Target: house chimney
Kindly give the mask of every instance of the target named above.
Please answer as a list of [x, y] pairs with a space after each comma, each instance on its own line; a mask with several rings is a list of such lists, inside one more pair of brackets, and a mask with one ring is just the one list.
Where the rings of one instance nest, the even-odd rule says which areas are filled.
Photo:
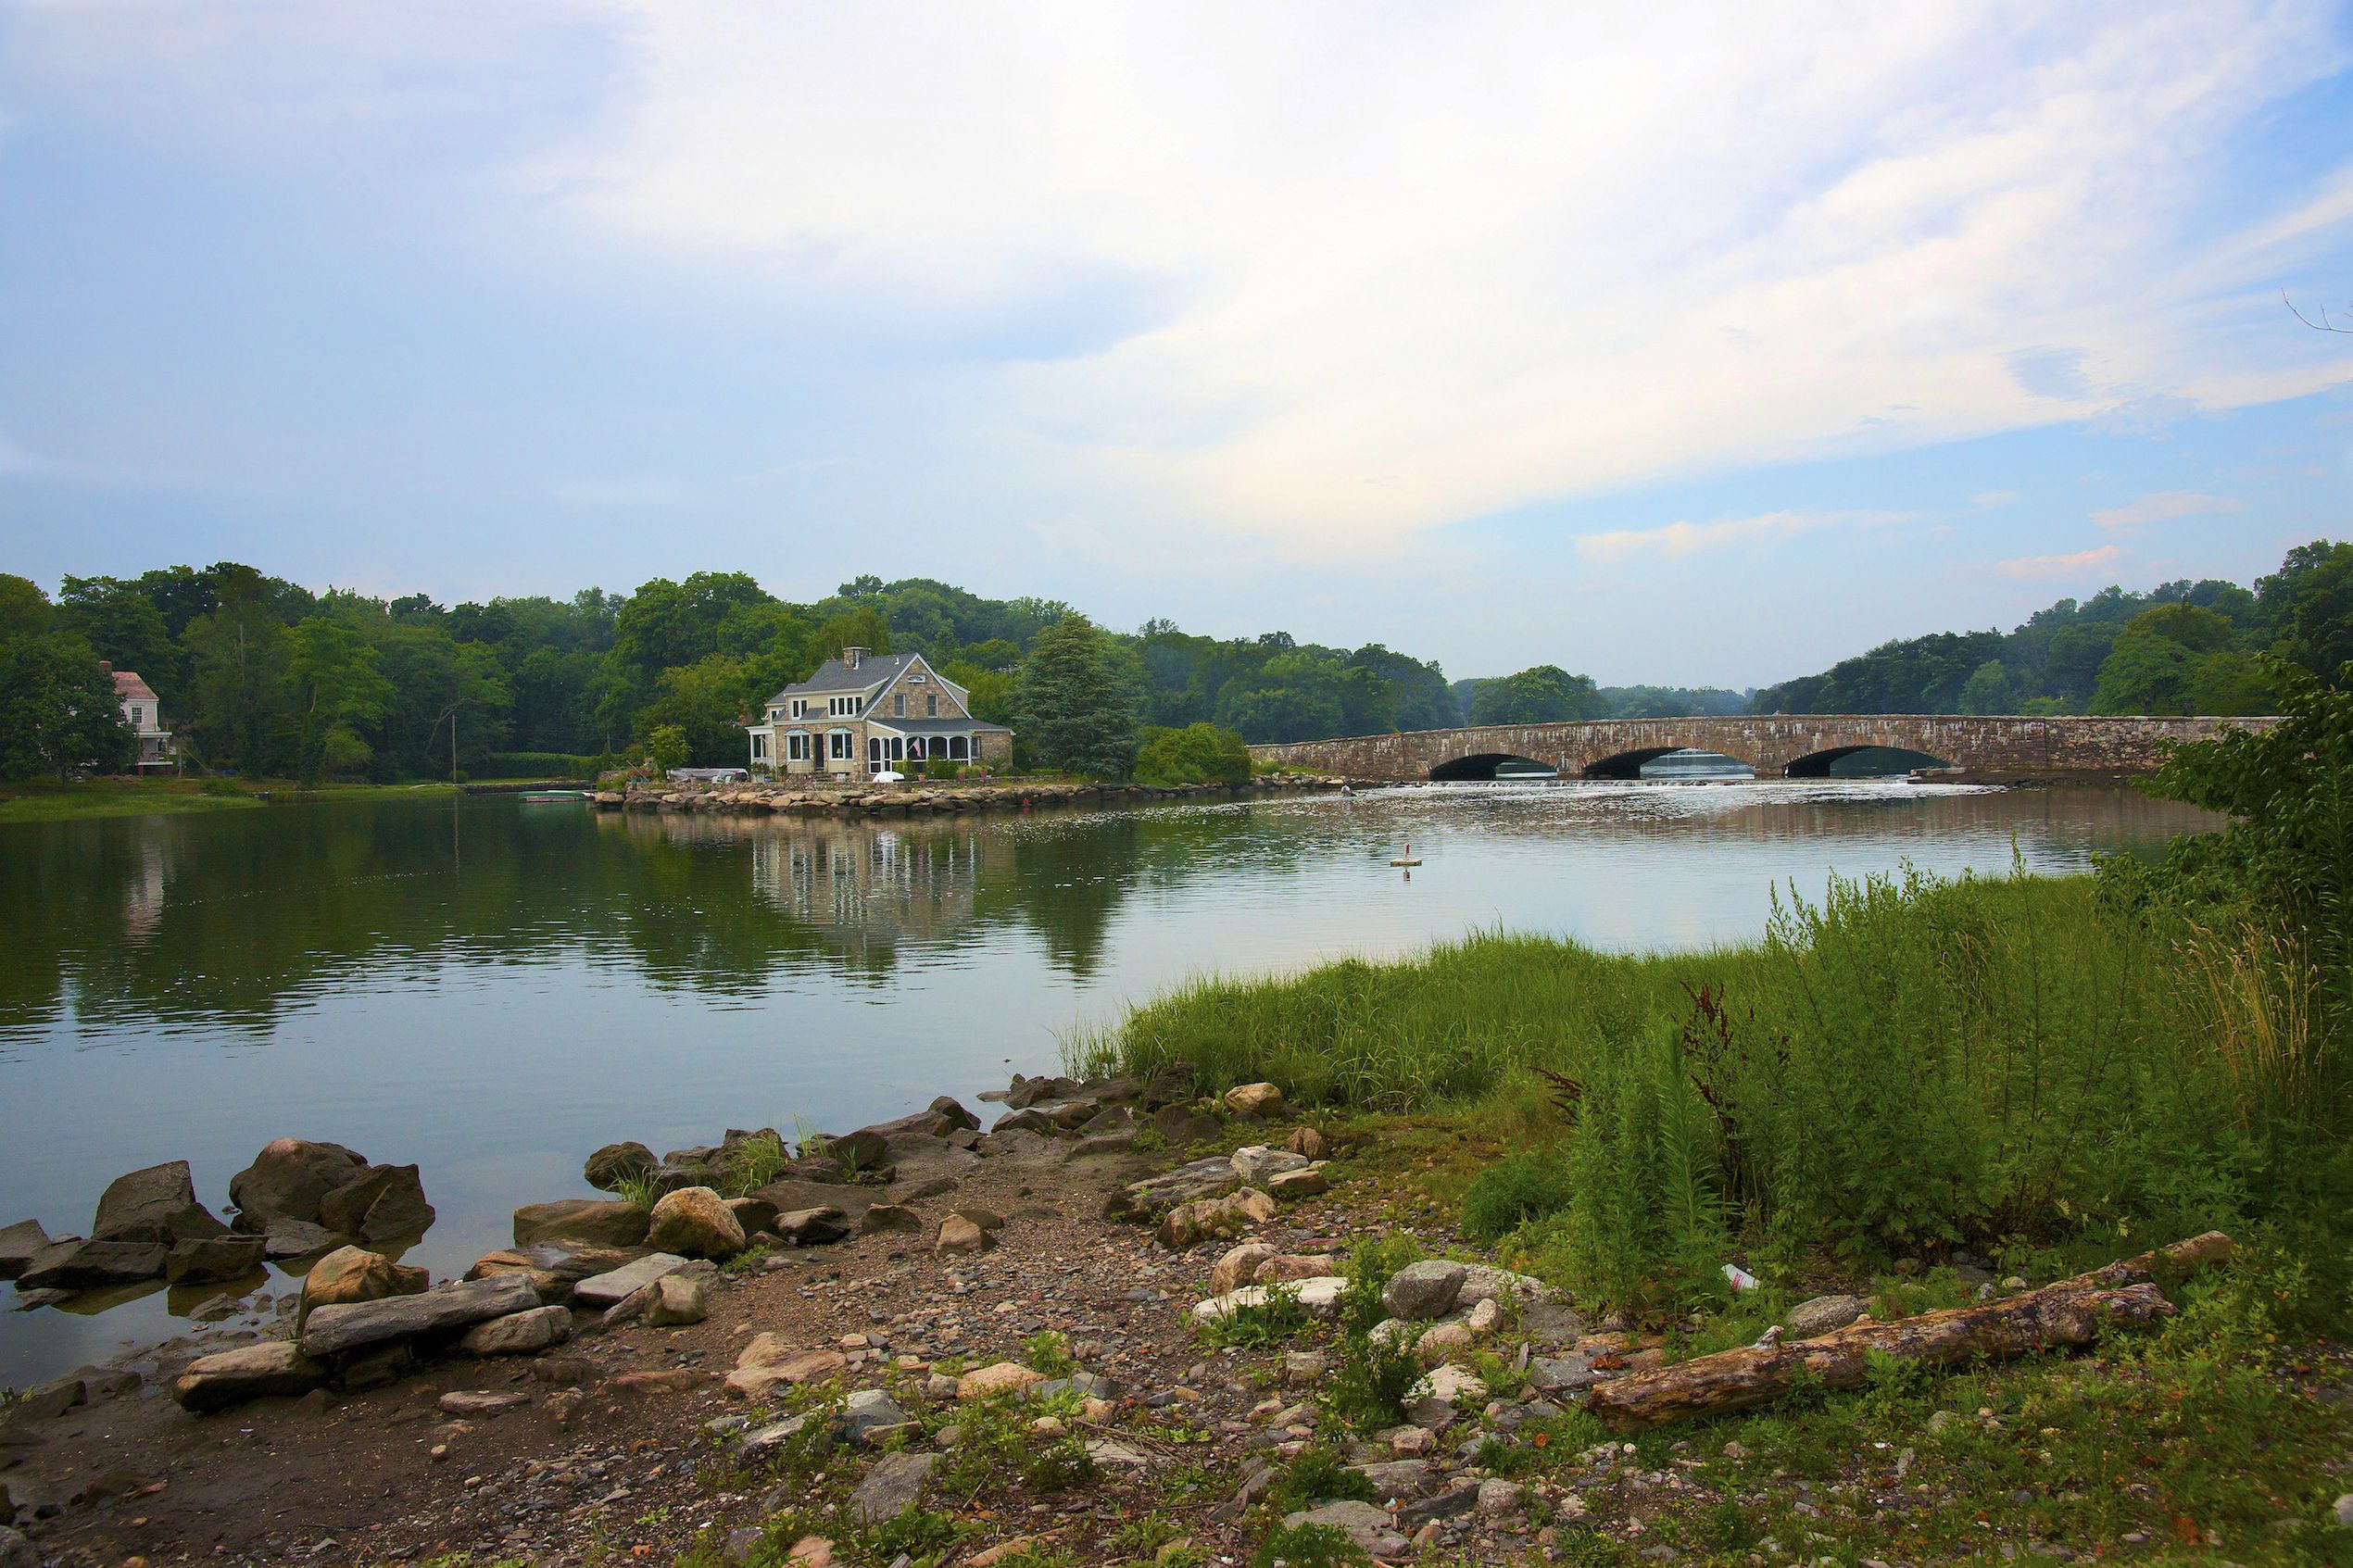
[[860, 668], [867, 649], [858, 646], [847, 646], [842, 649], [842, 660], [849, 669], [855, 670]]

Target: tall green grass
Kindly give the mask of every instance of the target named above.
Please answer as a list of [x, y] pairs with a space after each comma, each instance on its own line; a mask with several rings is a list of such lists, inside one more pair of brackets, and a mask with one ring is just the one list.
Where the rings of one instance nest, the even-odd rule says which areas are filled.
[[2284, 1165], [2343, 1164], [2344, 1053], [2313, 1020], [2311, 984], [2287, 947], [2248, 926], [2220, 932], [2103, 897], [2094, 878], [2045, 879], [2019, 874], [1944, 882], [1918, 874], [1834, 884], [1821, 903], [1779, 902], [1766, 938], [1751, 946], [1678, 954], [1616, 957], [1555, 939], [1487, 932], [1397, 963], [1339, 962], [1292, 978], [1202, 980], [1134, 1010], [1116, 1026], [1071, 1043], [1077, 1066], [1146, 1073], [1189, 1061], [1210, 1086], [1267, 1078], [1298, 1102], [1373, 1111], [1473, 1109], [1530, 1148], [1554, 1144], [1568, 1165], [1570, 1202], [1554, 1220], [1575, 1273], [1605, 1295], [1631, 1298], [1637, 1282], [1685, 1280], [1732, 1235], [1795, 1247], [1826, 1247], [1856, 1265], [1940, 1244], [2189, 1233], [2265, 1213], [2290, 1189]]

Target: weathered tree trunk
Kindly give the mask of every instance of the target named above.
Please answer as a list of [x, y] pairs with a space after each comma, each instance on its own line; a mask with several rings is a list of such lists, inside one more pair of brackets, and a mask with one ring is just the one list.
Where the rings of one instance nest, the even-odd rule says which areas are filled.
[[1634, 1432], [1684, 1417], [1729, 1412], [1771, 1402], [1805, 1381], [1843, 1390], [1865, 1384], [1871, 1350], [1927, 1367], [1953, 1367], [1979, 1360], [2009, 1360], [2039, 1349], [2088, 1343], [2108, 1329], [2144, 1327], [2175, 1311], [2150, 1276], [2183, 1273], [2229, 1260], [2232, 1243], [2218, 1232], [2208, 1234], [2033, 1291], [1979, 1305], [1931, 1312], [1892, 1322], [1858, 1323], [1810, 1340], [1738, 1348], [1595, 1386], [1588, 1406], [1614, 1432]]

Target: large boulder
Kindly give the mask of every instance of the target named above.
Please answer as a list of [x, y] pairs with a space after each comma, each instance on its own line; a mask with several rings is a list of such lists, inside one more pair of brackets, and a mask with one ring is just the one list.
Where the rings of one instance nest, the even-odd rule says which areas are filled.
[[541, 1305], [527, 1278], [510, 1274], [456, 1284], [418, 1294], [350, 1304], [321, 1306], [312, 1311], [303, 1325], [301, 1342], [305, 1353], [319, 1357], [467, 1327], [474, 1323], [527, 1311]]
[[199, 1359], [188, 1365], [173, 1382], [172, 1398], [184, 1408], [198, 1412], [220, 1410], [261, 1397], [297, 1397], [323, 1384], [327, 1369], [292, 1341], [274, 1341], [245, 1346]]
[[299, 1300], [297, 1322], [305, 1321], [315, 1309], [422, 1293], [429, 1286], [430, 1275], [425, 1269], [398, 1264], [382, 1254], [353, 1246], [344, 1246], [318, 1261], [305, 1276]]
[[1255, 1280], [1258, 1268], [1263, 1264], [1280, 1256], [1279, 1248], [1262, 1242], [1251, 1242], [1233, 1248], [1218, 1260], [1210, 1275], [1209, 1289], [1213, 1296], [1221, 1296]]
[[266, 1257], [274, 1261], [321, 1254], [343, 1244], [343, 1238], [315, 1223], [281, 1217], [270, 1221], [262, 1237]]
[[220, 1236], [228, 1228], [197, 1201], [187, 1160], [175, 1160], [126, 1173], [110, 1184], [100, 1198], [91, 1236], [95, 1241], [160, 1244], [169, 1248], [174, 1241]]
[[702, 1281], [682, 1272], [669, 1274], [656, 1281], [640, 1314], [643, 1322], [649, 1327], [686, 1326], [702, 1322], [708, 1315], [708, 1297]]
[[1270, 1083], [1263, 1082], [1239, 1085], [1228, 1090], [1223, 1098], [1223, 1103], [1229, 1112], [1239, 1115], [1271, 1116], [1280, 1112], [1284, 1104], [1284, 1096], [1279, 1087]]
[[673, 1253], [657, 1252], [635, 1260], [607, 1273], [579, 1280], [573, 1286], [573, 1300], [582, 1308], [601, 1311], [612, 1308], [664, 1276], [686, 1267], [688, 1260]]
[[234, 1228], [250, 1233], [267, 1232], [271, 1219], [283, 1218], [319, 1223], [321, 1200], [332, 1191], [359, 1175], [368, 1165], [363, 1156], [341, 1145], [292, 1138], [279, 1138], [258, 1152], [253, 1164], [232, 1178], [229, 1190], [232, 1203], [239, 1210]]
[[483, 1357], [533, 1355], [568, 1340], [573, 1332], [571, 1311], [557, 1306], [542, 1306], [483, 1322], [467, 1330], [458, 1342], [457, 1348], [462, 1354]]
[[1264, 1187], [1277, 1175], [1305, 1169], [1311, 1162], [1302, 1155], [1262, 1146], [1252, 1146], [1236, 1150], [1229, 1160], [1244, 1185]]
[[1273, 1219], [1277, 1208], [1272, 1198], [1255, 1188], [1243, 1188], [1223, 1198], [1199, 1200], [1180, 1205], [1164, 1214], [1154, 1238], [1170, 1251], [1183, 1250], [1206, 1240], [1236, 1236], [1252, 1226]]
[[263, 1237], [226, 1235], [214, 1237], [183, 1239], [172, 1244], [166, 1258], [165, 1277], [174, 1284], [203, 1284], [230, 1282], [262, 1270], [267, 1248]]
[[631, 1141], [603, 1146], [587, 1158], [584, 1169], [584, 1176], [588, 1185], [599, 1190], [616, 1191], [626, 1182], [641, 1181], [653, 1175], [660, 1165], [648, 1146]]
[[744, 1229], [724, 1198], [709, 1186], [689, 1186], [665, 1194], [652, 1208], [645, 1243], [661, 1251], [717, 1260], [729, 1258], [743, 1250], [746, 1243]]
[[781, 1238], [798, 1247], [823, 1245], [841, 1240], [849, 1234], [851, 1226], [848, 1213], [838, 1207], [826, 1205], [780, 1213], [774, 1220], [774, 1232]]
[[1106, 1216], [1148, 1222], [1184, 1203], [1221, 1197], [1243, 1185], [1228, 1157], [1209, 1157], [1129, 1185], [1113, 1195], [1106, 1206]]
[[612, 1248], [635, 1248], [645, 1244], [650, 1219], [648, 1210], [624, 1201], [573, 1198], [523, 1206], [513, 1212], [512, 1231], [515, 1246], [523, 1248], [541, 1242], [566, 1241]]
[[148, 1281], [163, 1277], [170, 1249], [161, 1244], [86, 1240], [72, 1240], [55, 1244], [35, 1255], [17, 1281], [19, 1290], [77, 1289]]
[[738, 1355], [736, 1365], [724, 1381], [730, 1393], [752, 1402], [767, 1399], [779, 1386], [826, 1380], [846, 1370], [848, 1360], [840, 1351], [824, 1348], [810, 1349], [798, 1348], [774, 1332], [757, 1334]]
[[1810, 1339], [1851, 1324], [1864, 1313], [1868, 1303], [1854, 1295], [1831, 1295], [1811, 1298], [1791, 1309], [1782, 1323], [1783, 1338], [1793, 1341]]
[[851, 1519], [862, 1525], [877, 1524], [898, 1517], [917, 1503], [939, 1455], [933, 1452], [900, 1452], [884, 1455], [853, 1491], [848, 1506]]
[[0, 1280], [15, 1280], [29, 1267], [35, 1257], [54, 1244], [38, 1222], [28, 1219], [0, 1229]]
[[1393, 1317], [1410, 1322], [1440, 1318], [1453, 1309], [1464, 1285], [1467, 1271], [1462, 1263], [1442, 1260], [1427, 1260], [1408, 1265], [1392, 1275], [1384, 1287], [1382, 1303]]
[[372, 1165], [348, 1182], [326, 1194], [320, 1201], [319, 1221], [327, 1229], [365, 1241], [381, 1242], [419, 1236], [434, 1222], [435, 1210], [425, 1199], [417, 1165]]

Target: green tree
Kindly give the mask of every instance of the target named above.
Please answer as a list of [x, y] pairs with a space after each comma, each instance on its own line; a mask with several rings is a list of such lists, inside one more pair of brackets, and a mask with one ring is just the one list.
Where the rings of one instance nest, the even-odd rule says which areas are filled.
[[2275, 700], [2269, 674], [2259, 656], [2231, 649], [2209, 653], [2197, 660], [2189, 672], [2184, 690], [2186, 712], [2217, 718], [2270, 714]]
[[1014, 696], [1020, 741], [1035, 764], [1048, 769], [1113, 779], [1126, 777], [1138, 751], [1136, 671], [1109, 636], [1083, 616], [1072, 613], [1042, 632], [1019, 671]]
[[1196, 723], [1181, 729], [1151, 728], [1144, 732], [1134, 767], [1134, 777], [1142, 784], [1162, 787], [1190, 784], [1241, 784], [1251, 778], [1251, 759], [1242, 735], [1209, 723]]
[[1609, 717], [1609, 706], [1589, 676], [1570, 674], [1554, 665], [1541, 665], [1481, 684], [1472, 702], [1468, 721], [1478, 725], [1565, 721]]
[[55, 611], [44, 590], [31, 580], [16, 574], [0, 573], [0, 639], [46, 635], [54, 624]]
[[2291, 549], [2278, 572], [2259, 581], [2256, 591], [2257, 609], [2271, 636], [2274, 650], [2326, 680], [2334, 678], [2341, 666], [2353, 659], [2353, 543], [2317, 541]]
[[669, 770], [686, 765], [689, 755], [689, 743], [683, 730], [675, 725], [658, 725], [648, 736], [645, 748], [648, 759], [658, 772], [666, 773]]
[[1966, 715], [2007, 715], [2018, 711], [2018, 697], [2005, 665], [1998, 659], [1989, 659], [1979, 666], [1963, 684], [1958, 695], [1958, 711]]
[[111, 663], [116, 670], [138, 672], [167, 703], [179, 696], [182, 653], [156, 603], [135, 583], [110, 577], [80, 578], [67, 575], [62, 582], [58, 606], [59, 625], [84, 637], [99, 658]]
[[298, 777], [308, 783], [329, 774], [351, 775], [364, 772], [374, 752], [370, 736], [393, 706], [396, 693], [379, 669], [380, 656], [356, 631], [338, 621], [314, 615], [296, 624], [286, 635], [286, 694], [296, 731], [296, 759]]
[[[1253, 743], [1319, 739], [1345, 733], [1348, 727], [1351, 671], [1341, 660], [1315, 650], [1290, 648], [1270, 656], [1255, 668], [1227, 679], [1218, 695], [1214, 720]], [[1368, 671], [1357, 671], [1359, 681], [1377, 680]], [[1379, 730], [1394, 727], [1383, 721]]]
[[870, 604], [861, 604], [857, 608], [828, 617], [817, 629], [812, 643], [818, 659], [838, 658], [843, 648], [856, 646], [874, 654], [887, 654], [893, 651], [890, 629], [879, 610]]
[[[88, 644], [76, 633], [48, 630], [48, 608], [46, 596], [23, 579], [0, 577], [0, 775], [13, 780], [58, 775], [78, 766], [115, 771], [131, 766], [135, 758], [135, 742], [109, 678]], [[14, 589], [16, 583], [33, 589], [31, 596]]]
[[2193, 674], [2202, 659], [2228, 648], [2234, 635], [2228, 619], [2213, 611], [2178, 603], [2159, 606], [2138, 615], [2120, 631], [2101, 668], [2091, 708], [2096, 714], [2183, 714], [2191, 711], [2189, 694]]
[[648, 740], [657, 729], [673, 729], [686, 738], [688, 762], [700, 767], [743, 766], [749, 751], [741, 721], [769, 693], [758, 690], [759, 682], [747, 660], [715, 653], [690, 665], [663, 671], [658, 680], [655, 698], [639, 715]]
[[278, 762], [283, 719], [284, 629], [268, 598], [257, 593], [242, 590], [190, 621], [183, 638], [189, 656], [190, 682], [188, 722], [204, 758], [214, 764], [255, 773], [267, 771]]

